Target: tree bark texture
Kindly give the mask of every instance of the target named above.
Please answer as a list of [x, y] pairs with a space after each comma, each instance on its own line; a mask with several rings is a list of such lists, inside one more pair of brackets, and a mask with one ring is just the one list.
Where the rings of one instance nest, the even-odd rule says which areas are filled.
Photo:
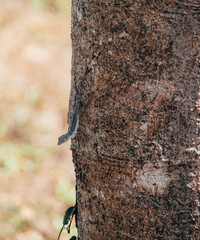
[[69, 120], [72, 116], [75, 103], [80, 102], [85, 108], [81, 111], [77, 135], [72, 141], [73, 160], [75, 166], [77, 198], [77, 223], [80, 240], [112, 240], [121, 239], [126, 240], [177, 239], [200, 240], [200, 187], [199, 183], [200, 157], [199, 139], [200, 131], [200, 95], [199, 91], [200, 61], [199, 35], [200, 31], [200, 0], [99, 0], [72, 0], [72, 45], [73, 49], [72, 66], [72, 84], [70, 105]]

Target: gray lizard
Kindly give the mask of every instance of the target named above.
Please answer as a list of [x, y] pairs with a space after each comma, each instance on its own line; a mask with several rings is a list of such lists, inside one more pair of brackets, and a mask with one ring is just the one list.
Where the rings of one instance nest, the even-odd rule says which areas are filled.
[[76, 104], [75, 107], [72, 117], [67, 133], [63, 135], [58, 138], [58, 145], [64, 144], [63, 143], [68, 141], [69, 139], [74, 137], [76, 134], [78, 126], [79, 120], [79, 116], [82, 108], [81, 108], [80, 104]]
[[90, 98], [89, 96], [89, 99], [86, 104], [82, 104], [79, 100], [78, 102], [79, 103], [75, 105], [74, 110], [72, 117], [67, 133], [63, 135], [58, 138], [58, 145], [60, 145], [64, 143], [65, 142], [66, 142], [71, 138], [75, 137], [75, 136], [77, 132], [79, 120], [79, 117], [81, 113], [85, 108], [87, 106], [91, 99], [93, 94], [92, 94]]

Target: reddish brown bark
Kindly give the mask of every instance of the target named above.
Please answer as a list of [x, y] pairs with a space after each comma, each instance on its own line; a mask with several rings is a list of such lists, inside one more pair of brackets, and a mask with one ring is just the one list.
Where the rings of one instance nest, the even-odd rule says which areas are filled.
[[200, 5], [199, 1], [158, 0], [154, 1], [143, 0], [107, 1], [73, 0], [72, 13], [72, 40], [73, 46], [71, 108], [69, 118], [71, 118], [76, 98], [85, 104], [92, 94], [91, 100], [80, 116], [80, 121], [77, 135], [73, 140], [73, 157], [77, 182], [77, 204], [78, 208], [77, 221], [80, 240], [129, 239], [199, 239], [200, 218], [199, 213], [200, 202], [199, 185], [199, 129], [200, 119], [199, 80], [200, 72], [199, 33]]

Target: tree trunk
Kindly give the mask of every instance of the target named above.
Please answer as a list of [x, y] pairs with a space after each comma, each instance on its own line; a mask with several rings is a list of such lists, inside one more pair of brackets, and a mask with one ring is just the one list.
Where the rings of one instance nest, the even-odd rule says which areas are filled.
[[200, 157], [199, 139], [200, 131], [200, 96], [199, 92], [200, 60], [199, 35], [200, 5], [199, 0], [111, 0], [107, 1], [97, 0], [72, 0], [72, 43], [73, 47], [72, 70], [72, 84], [69, 119], [71, 119], [75, 105], [79, 102], [84, 107], [80, 114], [79, 125], [77, 135], [72, 141], [73, 160], [75, 165], [77, 198], [77, 223], [80, 240], [111, 240], [120, 239], [124, 240], [177, 239], [199, 239], [200, 225], [200, 187], [199, 183]]

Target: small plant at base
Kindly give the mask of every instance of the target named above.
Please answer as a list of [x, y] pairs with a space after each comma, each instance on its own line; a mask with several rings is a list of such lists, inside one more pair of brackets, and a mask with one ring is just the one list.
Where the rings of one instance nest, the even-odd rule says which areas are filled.
[[[72, 206], [67, 209], [64, 216], [63, 221], [63, 225], [59, 233], [58, 240], [60, 239], [61, 234], [64, 228], [65, 229], [66, 227], [67, 232], [70, 233], [71, 224], [76, 211], [76, 205], [74, 206]], [[77, 237], [73, 236], [69, 239], [72, 240], [76, 240], [76, 238]]]
[[69, 239], [72, 240], [76, 240], [77, 239], [76, 236], [73, 236]]

